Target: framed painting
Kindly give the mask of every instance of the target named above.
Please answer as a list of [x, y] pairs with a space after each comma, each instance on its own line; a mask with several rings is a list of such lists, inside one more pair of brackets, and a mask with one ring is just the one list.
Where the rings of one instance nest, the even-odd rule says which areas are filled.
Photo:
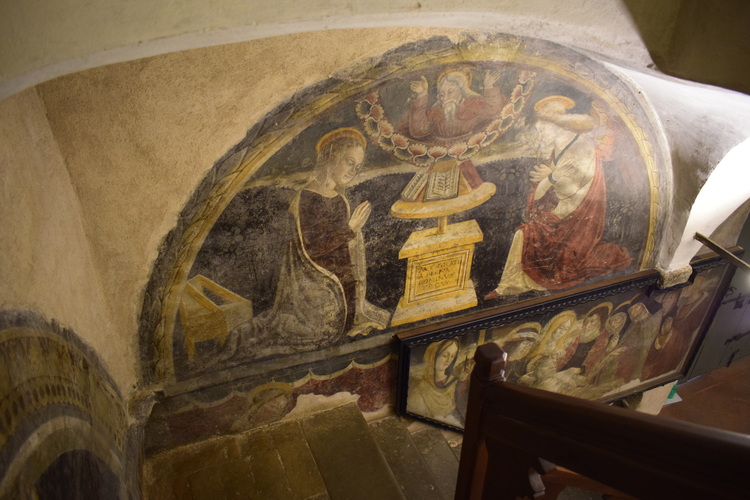
[[505, 373], [507, 381], [550, 391], [608, 403], [684, 377], [735, 269], [713, 254], [693, 260], [693, 274], [686, 284], [664, 289], [658, 287], [659, 275], [656, 271], [646, 271], [573, 292], [549, 296], [515, 307], [507, 306], [485, 315], [465, 318], [462, 323], [443, 324], [434, 329], [403, 332], [397, 336], [400, 342], [397, 406], [400, 414], [459, 431], [463, 429], [473, 357], [477, 346], [491, 342], [497, 343], [508, 355]]

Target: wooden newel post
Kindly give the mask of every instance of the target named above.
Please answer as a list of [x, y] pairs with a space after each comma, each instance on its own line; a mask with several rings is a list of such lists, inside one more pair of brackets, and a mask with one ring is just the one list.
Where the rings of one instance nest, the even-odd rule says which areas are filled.
[[488, 343], [478, 347], [475, 354], [475, 366], [472, 375], [476, 375], [483, 384], [493, 383], [492, 382], [505, 380], [504, 371], [506, 363], [506, 354], [496, 343]]
[[478, 347], [474, 357], [475, 365], [471, 376], [462, 450], [455, 496], [455, 500], [474, 499], [481, 499], [488, 458], [486, 443], [482, 429], [481, 422], [485, 397], [485, 388], [491, 383], [505, 380], [504, 374], [506, 353], [495, 343], [489, 343]]

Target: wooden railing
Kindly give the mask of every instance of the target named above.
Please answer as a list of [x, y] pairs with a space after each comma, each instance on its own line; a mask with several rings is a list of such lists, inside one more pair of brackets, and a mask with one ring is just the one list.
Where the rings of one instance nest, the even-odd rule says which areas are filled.
[[470, 387], [469, 402], [455, 499], [482, 499], [553, 498], [567, 484], [609, 494], [616, 498], [663, 499], [730, 499], [750, 498], [746, 480], [750, 465], [750, 436], [712, 429], [504, 382], [503, 351], [491, 342], [478, 348]]

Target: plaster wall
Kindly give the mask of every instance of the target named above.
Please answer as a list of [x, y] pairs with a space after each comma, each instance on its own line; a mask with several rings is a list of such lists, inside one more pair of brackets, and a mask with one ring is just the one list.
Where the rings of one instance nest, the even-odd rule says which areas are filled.
[[[750, 195], [747, 185], [746, 158], [738, 154], [731, 165], [725, 165], [720, 173], [721, 177], [706, 185], [707, 180], [730, 151], [750, 137], [750, 98], [746, 95], [728, 90], [657, 75], [609, 66], [613, 69], [621, 71], [640, 86], [658, 114], [671, 152], [674, 193], [673, 202], [673, 219], [661, 250], [660, 262], [665, 268], [676, 269], [686, 265], [699, 249], [701, 244], [693, 243], [693, 235], [698, 230], [708, 235], [735, 209]], [[719, 205], [731, 204], [720, 215], [717, 211]], [[742, 227], [737, 225], [734, 232], [735, 239]], [[705, 184], [709, 191], [698, 197]], [[702, 204], [694, 206], [697, 198], [705, 200]], [[732, 245], [736, 240], [725, 242]], [[689, 216], [692, 220], [687, 228]]]
[[[743, 0], [703, 0], [699, 2], [674, 0], [654, 2], [640, 0], [627, 2], [631, 7], [637, 3], [641, 3], [639, 19], [661, 20], [661, 14], [671, 7], [678, 12], [673, 25], [659, 28], [650, 33], [644, 27], [645, 23], [639, 20], [642, 34], [651, 48], [652, 57], [662, 71], [681, 78], [695, 80], [741, 91], [746, 93], [750, 92], [750, 66], [735, 62], [746, 60], [750, 45], [746, 32], [750, 13], [750, 4]], [[661, 38], [658, 43], [648, 43], [655, 37]]]
[[44, 106], [32, 88], [0, 102], [0, 219], [3, 225], [3, 236], [0, 240], [0, 283], [0, 307], [4, 310], [32, 310], [80, 332], [80, 337], [101, 356], [108, 370], [121, 387], [130, 387], [135, 381], [132, 341], [111, 319], [84, 226], [81, 209], [69, 175], [46, 118]]
[[0, 7], [0, 44], [5, 50], [0, 56], [0, 97], [54, 77], [92, 67], [169, 52], [298, 32], [336, 28], [391, 26], [436, 26], [469, 29], [495, 30], [548, 39], [601, 54], [642, 68], [654, 62], [664, 73], [748, 92], [749, 68], [733, 62], [742, 59], [750, 47], [745, 33], [745, 23], [750, 7], [744, 0], [709, 0], [698, 2], [679, 0], [599, 0], [595, 2], [588, 0], [463, 0], [459, 1], [437, 0], [420, 1], [388, 0], [375, 3], [357, 0], [343, 4], [330, 0], [313, 0], [306, 2], [257, 0], [248, 3], [236, 0], [164, 2], [106, 0], [92, 3], [84, 0], [42, 1], [32, 2], [4, 2]]
[[[602, 0], [595, 2], [588, 0], [470, 0], [435, 0], [421, 1], [387, 0], [379, 2], [356, 0], [343, 4], [334, 0], [313, 0], [306, 2], [257, 0], [250, 2], [236, 0], [169, 2], [103, 0], [96, 2], [81, 0], [43, 0], [39, 2], [4, 2], [0, 7], [0, 44], [4, 49], [0, 56], [0, 97], [54, 77], [92, 67], [170, 52], [291, 33], [338, 28], [404, 26], [435, 26], [449, 28], [492, 30], [543, 38], [598, 53], [642, 67], [652, 62], [631, 15], [647, 10], [648, 19], [657, 18], [663, 21], [662, 26], [672, 24], [680, 11], [675, 2], [659, 3], [660, 7], [643, 6], [641, 1]], [[669, 37], [653, 37], [656, 43], [667, 43]]]

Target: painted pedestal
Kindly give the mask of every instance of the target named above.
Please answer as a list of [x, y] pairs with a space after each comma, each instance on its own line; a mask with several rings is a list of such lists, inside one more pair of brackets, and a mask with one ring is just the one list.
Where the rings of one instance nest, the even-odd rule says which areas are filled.
[[400, 259], [408, 259], [405, 292], [398, 305], [391, 322], [393, 326], [412, 322], [476, 306], [477, 300], [473, 282], [469, 279], [475, 244], [483, 240], [483, 235], [476, 221], [470, 220], [459, 223], [447, 225], [443, 228], [431, 228], [412, 233], [398, 254]]

